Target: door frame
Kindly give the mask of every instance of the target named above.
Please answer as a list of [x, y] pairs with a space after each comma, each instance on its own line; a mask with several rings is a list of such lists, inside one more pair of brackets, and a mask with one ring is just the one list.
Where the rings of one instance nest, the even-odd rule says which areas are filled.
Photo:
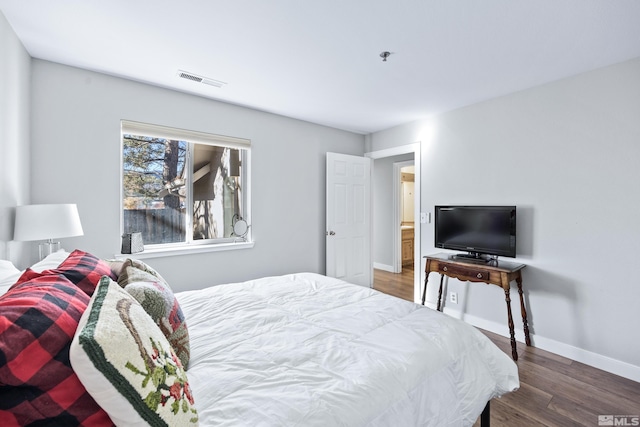
[[[414, 302], [419, 303], [421, 300], [420, 290], [421, 268], [421, 214], [421, 151], [421, 142], [418, 141], [414, 143], [365, 153], [364, 156], [375, 160], [410, 153], [414, 153], [415, 174], [415, 210], [414, 214], [416, 219], [414, 229]], [[373, 281], [373, 259], [371, 259], [371, 276]], [[374, 231], [370, 229], [370, 242]], [[371, 170], [375, 167], [375, 162], [373, 162]]]

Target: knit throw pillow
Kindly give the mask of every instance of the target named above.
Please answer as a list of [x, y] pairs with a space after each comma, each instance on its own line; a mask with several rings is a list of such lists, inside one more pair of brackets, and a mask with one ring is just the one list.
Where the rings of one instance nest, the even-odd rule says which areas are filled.
[[186, 372], [166, 338], [137, 301], [108, 277], [103, 276], [81, 320], [70, 349], [71, 364], [86, 389], [109, 415], [116, 425], [137, 426], [182, 426], [197, 425], [198, 417]]
[[167, 282], [151, 267], [139, 260], [127, 259], [123, 265], [118, 280], [119, 285], [137, 300], [158, 326], [170, 343], [185, 369], [188, 367], [190, 355], [190, 347], [188, 330], [184, 315], [177, 300]]

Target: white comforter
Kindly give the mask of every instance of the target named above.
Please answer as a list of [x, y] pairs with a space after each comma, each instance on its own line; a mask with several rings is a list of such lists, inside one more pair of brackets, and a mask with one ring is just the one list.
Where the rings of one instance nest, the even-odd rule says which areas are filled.
[[365, 288], [316, 274], [304, 273], [211, 287], [203, 290], [183, 292], [176, 294], [186, 317], [191, 340], [191, 358], [188, 373], [202, 426], [439, 426], [472, 426], [489, 399], [514, 390], [519, 386], [517, 368], [513, 361], [473, 327], [436, 311]]

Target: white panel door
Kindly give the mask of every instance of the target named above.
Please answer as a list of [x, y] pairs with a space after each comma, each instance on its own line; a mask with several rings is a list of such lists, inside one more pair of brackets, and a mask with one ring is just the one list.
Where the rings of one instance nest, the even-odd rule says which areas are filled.
[[326, 222], [326, 274], [353, 283], [368, 287], [372, 286], [371, 275], [372, 271], [370, 238], [371, 232], [371, 159], [362, 157], [327, 152]]

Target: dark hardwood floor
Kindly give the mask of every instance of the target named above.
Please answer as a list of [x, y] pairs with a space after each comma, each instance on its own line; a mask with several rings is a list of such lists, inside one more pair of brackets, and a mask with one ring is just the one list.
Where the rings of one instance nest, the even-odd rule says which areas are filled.
[[[640, 415], [640, 383], [629, 380], [555, 354], [518, 342], [520, 390], [491, 401], [491, 427], [568, 426], [598, 426], [600, 415], [631, 416], [626, 419], [618, 417], [615, 421], [621, 423], [616, 425], [638, 425], [636, 421]], [[374, 269], [374, 289], [408, 300], [413, 301], [413, 269], [408, 269], [400, 275]], [[487, 336], [501, 349], [510, 356], [511, 350], [509, 339], [487, 331], [480, 330]], [[474, 426], [480, 426], [479, 420]]]
[[409, 267], [403, 267], [402, 272], [398, 274], [376, 269], [374, 269], [374, 289], [409, 301], [414, 301], [414, 291], [413, 287], [414, 273], [413, 265]]

